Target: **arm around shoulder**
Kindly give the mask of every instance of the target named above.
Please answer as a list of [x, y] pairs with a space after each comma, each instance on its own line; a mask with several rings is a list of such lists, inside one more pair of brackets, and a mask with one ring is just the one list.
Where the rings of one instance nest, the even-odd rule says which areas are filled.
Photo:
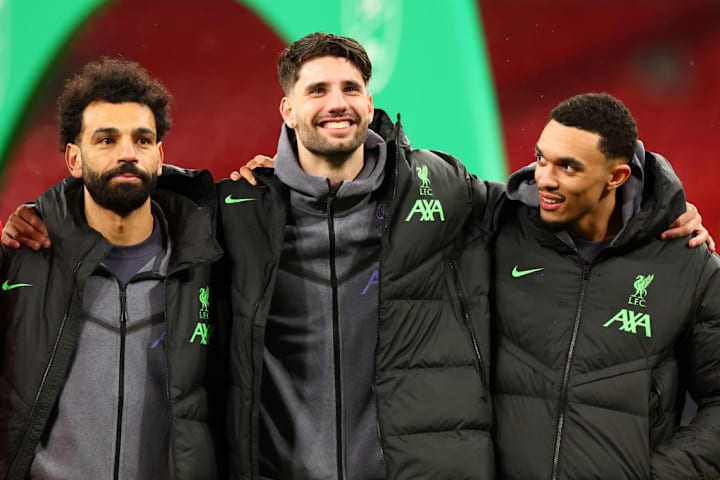
[[651, 455], [652, 471], [652, 479], [666, 479], [703, 478], [716, 479], [720, 478], [720, 354], [720, 272], [720, 257], [716, 254], [710, 254], [699, 284], [698, 299], [695, 309], [695, 321], [684, 346], [684, 357], [681, 362], [684, 367], [680, 374], [686, 376], [688, 391], [698, 405], [698, 412], [689, 425], [682, 427], [666, 442], [660, 445]]
[[501, 182], [491, 181], [481, 181], [472, 174], [472, 201], [473, 215], [481, 229], [491, 234], [495, 232], [500, 224], [507, 199], [506, 196], [506, 184]]

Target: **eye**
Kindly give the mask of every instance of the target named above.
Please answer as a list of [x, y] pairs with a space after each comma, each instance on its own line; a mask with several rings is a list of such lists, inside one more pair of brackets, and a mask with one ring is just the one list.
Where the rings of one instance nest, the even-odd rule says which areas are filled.
[[535, 153], [535, 158], [538, 164], [542, 164], [546, 161], [545, 160], [542, 154], [538, 153]]
[[323, 87], [319, 87], [319, 86], [311, 89], [309, 92], [312, 95], [319, 95], [323, 93], [325, 91]]
[[110, 137], [102, 137], [99, 141], [99, 143], [108, 145], [113, 143], [113, 139]]
[[576, 172], [577, 170], [573, 164], [571, 163], [563, 163], [561, 166], [561, 167], [565, 172], [572, 173]]
[[143, 137], [138, 139], [138, 143], [142, 145], [151, 145], [152, 143], [152, 142], [149, 138], [145, 138]]

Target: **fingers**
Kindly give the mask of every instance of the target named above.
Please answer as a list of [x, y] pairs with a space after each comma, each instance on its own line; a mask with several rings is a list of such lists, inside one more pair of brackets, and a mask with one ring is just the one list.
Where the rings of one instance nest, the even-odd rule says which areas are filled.
[[694, 248], [706, 244], [711, 251], [715, 252], [716, 245], [714, 240], [702, 223], [702, 217], [695, 205], [686, 202], [686, 212], [679, 216], [670, 226], [671, 227], [660, 235], [663, 240], [674, 238], [682, 238], [690, 235], [688, 246]]
[[276, 157], [270, 157], [263, 155], [257, 155], [250, 161], [252, 162], [256, 162], [258, 167], [259, 166], [260, 166], [268, 168], [273, 168], [274, 166], [274, 158]]
[[230, 180], [237, 181], [242, 178], [252, 185], [258, 185], [252, 171], [256, 168], [263, 167], [272, 168], [274, 165], [274, 159], [264, 155], [256, 155], [256, 156], [239, 169], [231, 172], [230, 175]]
[[[2, 243], [9, 247], [10, 248], [14, 249], [18, 249], [20, 247], [19, 243], [12, 238], [9, 233], [7, 233], [5, 228], [2, 228]], [[2, 227], [2, 222], [0, 222], [0, 227]]]
[[51, 243], [46, 227], [35, 211], [33, 206], [25, 205], [21, 205], [9, 217], [2, 233], [2, 240], [3, 244], [10, 248], [19, 248], [21, 244], [26, 246], [34, 250], [38, 250], [42, 247], [49, 248]]
[[669, 229], [661, 234], [661, 239], [681, 238], [690, 235], [694, 232], [699, 232], [704, 229], [702, 222], [702, 218], [697, 209], [693, 204], [688, 203], [687, 206], [686, 212], [681, 215], [670, 225]]
[[[28, 224], [32, 227], [34, 231], [41, 235], [45, 237], [49, 236], [48, 232], [44, 223], [37, 214], [35, 210], [34, 206], [26, 205], [20, 205], [16, 210], [16, 212], [22, 221]], [[48, 240], [49, 243], [49, 237]]]
[[708, 248], [711, 252], [716, 252], [716, 246], [715, 242], [713, 238], [705, 227], [701, 227], [700, 229], [696, 230], [696, 234], [689, 240], [688, 245], [689, 247], [694, 248], [702, 245], [705, 243], [707, 244]]

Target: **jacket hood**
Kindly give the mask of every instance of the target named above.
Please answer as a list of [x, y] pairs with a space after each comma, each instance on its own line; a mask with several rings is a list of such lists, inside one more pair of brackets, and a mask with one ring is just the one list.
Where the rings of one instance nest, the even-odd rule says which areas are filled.
[[[686, 210], [685, 199], [681, 183], [667, 160], [660, 155], [646, 151], [642, 142], [638, 140], [636, 144], [635, 153], [631, 162], [631, 176], [618, 191], [618, 197], [622, 203], [623, 228], [613, 239], [612, 244], [616, 245], [639, 235], [646, 239], [647, 234], [659, 235], [680, 215]], [[507, 186], [508, 198], [535, 209], [539, 207], [538, 192], [534, 177], [536, 161], [511, 174]]]
[[[298, 160], [297, 143], [294, 131], [283, 123], [277, 149], [277, 155], [274, 165], [276, 176], [289, 188], [299, 193], [304, 203], [313, 209], [323, 210], [330, 192], [329, 182], [327, 178], [308, 175], [302, 168]], [[383, 138], [373, 130], [369, 129], [364, 144], [364, 164], [361, 171], [353, 181], [343, 181], [334, 193], [335, 197], [341, 206], [349, 207], [361, 198], [377, 190], [383, 182], [387, 155], [387, 145]]]

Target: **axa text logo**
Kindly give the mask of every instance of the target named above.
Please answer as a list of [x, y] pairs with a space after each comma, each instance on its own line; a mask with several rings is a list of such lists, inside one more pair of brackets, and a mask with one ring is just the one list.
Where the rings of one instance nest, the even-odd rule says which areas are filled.
[[209, 324], [202, 322], [198, 322], [189, 343], [195, 343], [196, 338], [199, 336], [200, 344], [207, 346], [213, 334], [213, 326]]
[[[444, 222], [445, 218], [444, 211], [441, 202], [436, 199], [428, 199], [420, 198], [415, 201], [405, 220], [407, 222], [413, 219], [413, 218], [418, 213], [420, 222], [433, 222], [437, 220]], [[416, 167], [417, 176], [420, 181], [419, 196], [433, 196], [433, 192], [430, 179], [429, 172], [427, 165], [423, 165]]]
[[[651, 339], [652, 335], [651, 318], [648, 313], [631, 309], [624, 308], [619, 311], [602, 326], [607, 328], [613, 325], [618, 325], [618, 330], [629, 333], [637, 334], [639, 329], [643, 329], [646, 337]], [[646, 307], [646, 303], [645, 299], [648, 293], [648, 288], [654, 278], [653, 273], [646, 276], [637, 275], [633, 285], [635, 292], [628, 297], [628, 305], [644, 308]]]
[[405, 220], [406, 222], [411, 220], [416, 213], [420, 215], [419, 221], [424, 222], [432, 222], [436, 221], [435, 214], [438, 214], [439, 221], [444, 221], [445, 219], [443, 208], [439, 200], [433, 199], [429, 200], [421, 199], [417, 199]]

